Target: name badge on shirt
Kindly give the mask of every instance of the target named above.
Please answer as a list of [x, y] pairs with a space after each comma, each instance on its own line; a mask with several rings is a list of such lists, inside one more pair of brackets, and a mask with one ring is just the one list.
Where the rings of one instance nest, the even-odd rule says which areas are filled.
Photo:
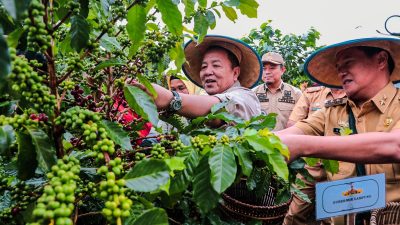
[[339, 180], [330, 182], [321, 182], [316, 184], [316, 214], [317, 220], [330, 217], [371, 210], [373, 209], [385, 207], [385, 173], [378, 174]]
[[291, 95], [291, 91], [289, 91], [285, 90], [284, 92], [284, 96], [282, 98], [278, 99], [278, 102], [283, 102], [293, 104], [295, 104], [295, 100], [294, 99]]
[[259, 99], [260, 102], [269, 102], [269, 99], [268, 99], [266, 94], [264, 93], [258, 93], [256, 94], [258, 99]]

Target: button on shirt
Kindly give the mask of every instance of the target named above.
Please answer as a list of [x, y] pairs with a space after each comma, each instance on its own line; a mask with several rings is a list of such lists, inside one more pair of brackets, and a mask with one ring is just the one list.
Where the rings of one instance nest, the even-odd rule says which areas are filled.
[[212, 95], [220, 99], [221, 102], [227, 101], [228, 103], [226, 107], [225, 107], [227, 111], [235, 116], [243, 119], [248, 120], [255, 116], [257, 116], [261, 114], [260, 102], [258, 100], [256, 96], [251, 90], [240, 85], [239, 81], [236, 81], [233, 86], [228, 89], [220, 94]]
[[[346, 109], [346, 105], [350, 106], [356, 120], [357, 133], [376, 132], [389, 132], [395, 129], [400, 129], [400, 90], [395, 88], [393, 84], [391, 82], [375, 96], [358, 108], [355, 103], [350, 100], [341, 102], [340, 104], [335, 105], [319, 110], [308, 118], [295, 124], [295, 126], [302, 130], [307, 135], [329, 136], [338, 135], [334, 130], [341, 127], [348, 127], [348, 115]], [[400, 201], [400, 164], [365, 164], [367, 174], [385, 173], [386, 179], [386, 201]], [[341, 179], [353, 176], [355, 175], [355, 164], [349, 163], [339, 162], [339, 173], [332, 176], [331, 179]]]
[[273, 93], [269, 90], [267, 85], [265, 84], [260, 85], [253, 89], [257, 96], [260, 102], [262, 112], [266, 114], [273, 113], [277, 114], [276, 120], [277, 119], [276, 125], [274, 129], [276, 131], [281, 130], [285, 128], [290, 115], [296, 103], [299, 99], [302, 93], [301, 93], [300, 89], [286, 83], [282, 82], [279, 88]]

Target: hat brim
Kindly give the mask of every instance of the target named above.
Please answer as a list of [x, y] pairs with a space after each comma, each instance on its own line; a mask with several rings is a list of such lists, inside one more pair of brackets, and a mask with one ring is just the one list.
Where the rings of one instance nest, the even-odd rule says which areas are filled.
[[336, 67], [336, 55], [341, 51], [352, 47], [361, 46], [377, 47], [388, 51], [394, 61], [395, 67], [390, 77], [393, 83], [397, 83], [400, 82], [400, 38], [370, 37], [372, 38], [366, 38], [356, 39], [339, 43], [324, 47], [310, 55], [306, 60], [304, 66], [304, 70], [306, 74], [310, 77], [310, 79], [322, 85], [333, 88], [342, 88], [342, 83], [337, 74], [338, 74]]
[[183, 71], [188, 78], [195, 84], [200, 87], [203, 88], [200, 77], [200, 72], [203, 56], [207, 49], [211, 46], [218, 46], [218, 42], [219, 43], [227, 42], [234, 45], [241, 51], [242, 57], [240, 64], [240, 74], [238, 78], [239, 81], [243, 87], [251, 88], [255, 86], [261, 78], [262, 72], [262, 65], [260, 57], [254, 49], [245, 43], [239, 40], [232, 38], [224, 36], [216, 35], [207, 35], [200, 44], [192, 40], [186, 43], [184, 48], [186, 60], [182, 67]]

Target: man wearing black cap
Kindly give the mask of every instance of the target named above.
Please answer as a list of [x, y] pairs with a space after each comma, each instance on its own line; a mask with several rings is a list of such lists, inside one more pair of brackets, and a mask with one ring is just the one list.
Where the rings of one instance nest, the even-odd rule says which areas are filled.
[[[357, 175], [385, 173], [386, 177], [386, 202], [395, 201], [400, 201], [400, 94], [400, 90], [395, 88], [392, 82], [397, 83], [400, 79], [400, 39], [394, 38], [363, 38], [340, 43], [323, 48], [311, 55], [305, 62], [305, 71], [311, 79], [325, 86], [336, 88], [343, 87], [348, 97], [332, 101], [328, 101], [323, 108], [304, 120], [297, 122], [294, 126], [276, 133], [288, 147], [291, 153], [291, 160], [303, 156], [340, 160], [339, 165], [339, 173], [329, 177], [331, 179], [341, 179]], [[347, 136], [339, 136], [338, 131], [342, 128], [350, 128], [354, 134]], [[359, 224], [363, 221], [357, 219], [355, 224]]]
[[293, 86], [282, 81], [281, 77], [286, 70], [283, 57], [279, 53], [273, 52], [268, 52], [263, 55], [262, 59], [263, 67], [263, 72], [262, 79], [265, 83], [260, 85], [253, 89], [257, 96], [260, 102], [262, 111], [266, 114], [273, 113], [277, 113], [277, 118], [276, 125], [274, 129], [276, 131], [281, 130], [287, 127], [288, 119], [296, 103], [299, 99], [301, 95], [301, 90]]

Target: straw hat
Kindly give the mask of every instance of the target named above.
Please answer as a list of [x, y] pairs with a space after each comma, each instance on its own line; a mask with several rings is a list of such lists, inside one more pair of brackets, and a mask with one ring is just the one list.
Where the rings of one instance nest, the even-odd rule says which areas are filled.
[[364, 38], [351, 40], [327, 46], [315, 52], [306, 59], [304, 66], [304, 70], [310, 79], [323, 85], [328, 87], [337, 88], [341, 88], [342, 84], [337, 74], [338, 74], [336, 67], [336, 55], [341, 51], [350, 47], [363, 46], [375, 47], [383, 49], [389, 52], [394, 61], [395, 67], [390, 77], [394, 84], [395, 83], [400, 82], [400, 38], [382, 37], [372, 37], [370, 38]]
[[238, 79], [243, 87], [251, 88], [258, 82], [261, 77], [262, 71], [262, 66], [260, 58], [254, 49], [242, 41], [230, 37], [215, 35], [206, 35], [202, 43], [198, 44], [192, 40], [185, 44], [185, 51], [186, 61], [183, 66], [183, 70], [186, 76], [195, 84], [200, 87], [203, 87], [200, 78], [200, 72], [203, 56], [208, 48], [212, 46], [218, 46], [226, 49], [234, 54], [238, 59], [240, 67], [240, 74]]

